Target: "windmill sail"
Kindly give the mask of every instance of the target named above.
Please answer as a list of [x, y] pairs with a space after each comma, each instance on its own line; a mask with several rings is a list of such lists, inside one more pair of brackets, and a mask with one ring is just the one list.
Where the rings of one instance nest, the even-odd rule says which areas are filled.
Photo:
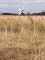
[[23, 13], [24, 9], [24, 7], [21, 9], [20, 7], [19, 9], [20, 13], [19, 11], [19, 15]]

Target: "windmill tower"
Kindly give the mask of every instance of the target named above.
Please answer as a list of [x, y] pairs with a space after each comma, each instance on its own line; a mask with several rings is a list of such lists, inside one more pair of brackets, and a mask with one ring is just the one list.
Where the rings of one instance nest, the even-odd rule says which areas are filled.
[[20, 7], [19, 9], [20, 13], [19, 11], [19, 15], [24, 15], [24, 7], [21, 9]]

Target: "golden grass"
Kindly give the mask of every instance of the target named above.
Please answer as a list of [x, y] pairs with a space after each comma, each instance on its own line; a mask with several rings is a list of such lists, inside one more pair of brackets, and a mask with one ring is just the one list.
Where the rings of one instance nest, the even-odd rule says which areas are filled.
[[0, 15], [0, 60], [45, 60], [45, 16], [13, 16], [9, 15], [11, 16], [7, 15]]

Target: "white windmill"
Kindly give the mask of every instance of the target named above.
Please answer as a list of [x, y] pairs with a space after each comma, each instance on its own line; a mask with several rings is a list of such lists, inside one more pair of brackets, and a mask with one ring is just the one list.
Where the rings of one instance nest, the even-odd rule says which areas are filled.
[[24, 7], [21, 9], [20, 7], [19, 9], [20, 13], [19, 11], [19, 15], [24, 15]]

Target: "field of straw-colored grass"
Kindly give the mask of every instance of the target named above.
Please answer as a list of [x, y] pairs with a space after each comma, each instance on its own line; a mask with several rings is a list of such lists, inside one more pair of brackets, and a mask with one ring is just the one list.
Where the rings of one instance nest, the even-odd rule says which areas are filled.
[[0, 60], [45, 60], [45, 16], [19, 16], [5, 15], [0, 15]]

